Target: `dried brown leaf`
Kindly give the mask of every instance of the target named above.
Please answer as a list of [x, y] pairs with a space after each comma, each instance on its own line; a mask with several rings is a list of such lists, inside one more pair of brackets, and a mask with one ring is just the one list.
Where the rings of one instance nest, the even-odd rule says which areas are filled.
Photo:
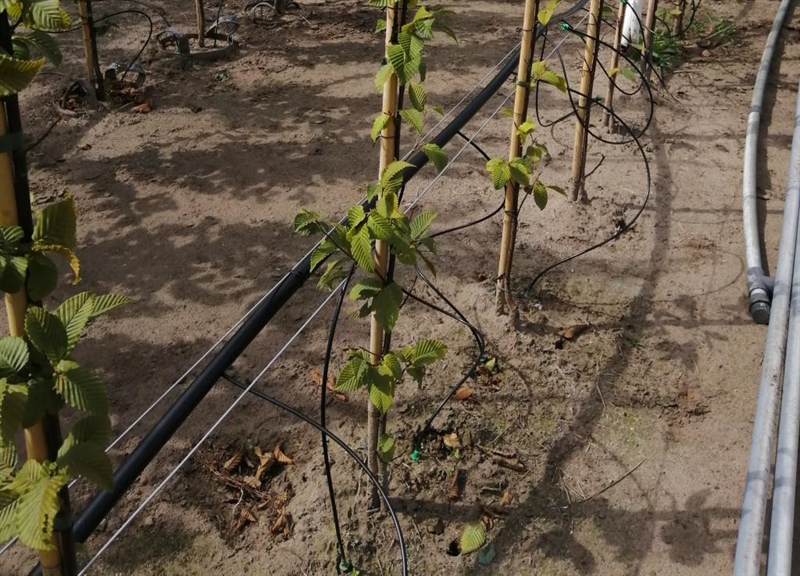
[[223, 465], [223, 470], [230, 472], [234, 470], [239, 467], [243, 460], [245, 455], [245, 449], [240, 449], [237, 453], [226, 461]]
[[526, 468], [524, 464], [515, 457], [513, 459], [494, 456], [493, 460], [500, 466], [506, 468], [510, 469], [517, 472], [525, 472]]
[[460, 470], [456, 469], [453, 475], [448, 492], [448, 500], [455, 501], [460, 499], [462, 495], [462, 484], [463, 478]]
[[283, 533], [284, 536], [288, 538], [291, 533], [291, 516], [282, 509], [280, 513], [274, 524], [272, 525], [271, 530], [273, 534]]
[[289, 464], [293, 464], [293, 460], [283, 453], [281, 449], [281, 445], [282, 444], [278, 443], [273, 450], [273, 454], [275, 458], [279, 463], [288, 465]]
[[272, 468], [276, 461], [272, 454], [266, 454], [267, 457], [263, 459], [256, 472], [255, 477], [260, 483], [264, 474]]
[[511, 494], [510, 491], [506, 490], [502, 495], [499, 502], [500, 506], [507, 506], [511, 504], [513, 499]]
[[471, 397], [474, 391], [468, 386], [463, 386], [458, 389], [454, 395], [454, 399], [458, 401], [462, 401], [467, 399]]
[[242, 479], [245, 484], [250, 487], [254, 489], [261, 489], [261, 481], [258, 477], [252, 476], [247, 476]]
[[240, 509], [240, 516], [247, 521], [254, 523], [258, 523], [258, 519], [253, 513], [246, 505], [242, 505]]
[[147, 101], [134, 107], [130, 110], [134, 113], [142, 114], [146, 114], [151, 112], [153, 108], [151, 102]]
[[459, 437], [456, 432], [451, 432], [453, 433], [445, 434], [442, 438], [444, 443], [446, 447], [453, 449], [457, 449], [461, 448], [461, 442]]
[[576, 325], [571, 325], [563, 329], [558, 335], [565, 340], [573, 341], [575, 339], [587, 329], [589, 328], [589, 324], [574, 324]]

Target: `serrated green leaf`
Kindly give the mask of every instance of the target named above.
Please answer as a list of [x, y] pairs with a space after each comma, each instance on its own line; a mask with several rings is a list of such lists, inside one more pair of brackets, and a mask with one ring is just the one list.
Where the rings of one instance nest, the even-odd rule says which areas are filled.
[[69, 16], [62, 8], [59, 0], [31, 0], [30, 7], [25, 20], [26, 26], [33, 29], [53, 31], [63, 31], [70, 29], [70, 20]]
[[368, 226], [373, 236], [377, 239], [386, 241], [390, 240], [393, 236], [394, 231], [391, 220], [383, 216], [376, 211], [371, 211], [368, 217]]
[[[384, 196], [389, 192], [395, 192], [402, 186], [403, 180], [402, 171], [409, 167], [413, 167], [413, 165], [405, 161], [393, 161], [386, 167], [381, 175], [380, 183], [384, 191]], [[386, 217], [390, 217], [390, 215], [385, 215]]]
[[367, 226], [362, 224], [350, 238], [351, 248], [351, 252], [353, 257], [360, 268], [367, 272], [372, 272], [374, 269], [374, 263], [372, 253], [372, 243]]
[[421, 83], [410, 82], [408, 86], [409, 90], [409, 95], [412, 106], [417, 110], [421, 112], [424, 111], [427, 99], [427, 95], [423, 86]]
[[19, 494], [15, 492], [5, 489], [0, 489], [0, 542], [4, 542], [11, 539], [17, 535], [17, 528], [16, 513], [19, 500]]
[[544, 82], [551, 85], [555, 86], [558, 90], [565, 94], [568, 89], [568, 86], [565, 78], [559, 75], [552, 71], [548, 70], [549, 71], [544, 72], [539, 79], [540, 82]]
[[529, 160], [532, 164], [536, 164], [541, 161], [544, 156], [548, 153], [546, 146], [538, 143], [534, 143], [527, 147], [525, 154], [525, 158]]
[[76, 226], [78, 221], [73, 198], [68, 195], [66, 198], [48, 205], [37, 214], [32, 238], [34, 242], [43, 245], [59, 247], [73, 251], [77, 248]]
[[404, 84], [410, 79], [406, 76], [404, 67], [406, 63], [406, 52], [403, 47], [397, 44], [393, 44], [386, 47], [386, 57], [400, 83]]
[[103, 489], [109, 491], [113, 490], [114, 484], [112, 463], [103, 446], [90, 441], [85, 441], [72, 444], [59, 451], [57, 463], [59, 467], [64, 468], [73, 477], [81, 476], [91, 481]]
[[34, 378], [29, 381], [27, 387], [28, 398], [23, 416], [22, 427], [27, 428], [39, 423], [46, 413], [55, 414], [64, 406], [64, 402], [55, 391], [53, 385], [53, 380], [49, 378]]
[[628, 67], [620, 67], [620, 74], [625, 78], [632, 82], [637, 82], [637, 73], [632, 68]]
[[32, 345], [48, 359], [51, 363], [55, 363], [64, 358], [67, 352], [68, 346], [67, 331], [57, 316], [35, 306], [30, 306], [27, 311], [25, 322], [25, 332]]
[[105, 294], [101, 295], [95, 295], [94, 304], [90, 319], [93, 319], [121, 306], [133, 303], [133, 299], [126, 295], [118, 294]]
[[62, 361], [56, 369], [58, 373], [55, 382], [55, 387], [66, 403], [75, 408], [80, 410], [97, 414], [106, 414], [108, 410], [108, 398], [106, 388], [99, 376], [89, 369], [81, 367], [70, 361]]
[[376, 26], [375, 33], [379, 33], [385, 31], [386, 27], [386, 20], [384, 19], [378, 19], [376, 23]]
[[298, 235], [307, 236], [320, 231], [320, 214], [317, 212], [308, 210], [304, 208], [295, 216], [293, 223], [293, 229]]
[[424, 127], [424, 117], [422, 113], [416, 109], [410, 108], [412, 109], [404, 109], [399, 111], [400, 117], [413, 127], [418, 133], [422, 134]]
[[486, 540], [486, 526], [482, 520], [476, 523], [467, 525], [464, 529], [459, 540], [459, 547], [462, 554], [469, 554], [481, 548], [484, 544]]
[[23, 337], [11, 336], [0, 338], [0, 376], [8, 376], [22, 371], [28, 363], [30, 356], [28, 346]]
[[24, 230], [19, 226], [2, 226], [0, 229], [0, 241], [4, 249], [8, 251], [17, 248], [24, 238]]
[[392, 353], [388, 353], [381, 359], [381, 363], [378, 369], [379, 373], [383, 375], [391, 378], [396, 381], [401, 380], [403, 375], [402, 367], [396, 355]]
[[433, 24], [433, 30], [438, 31], [444, 32], [448, 36], [454, 41], [458, 44], [458, 38], [456, 34], [452, 28], [448, 25], [444, 23], [437, 19]]
[[500, 109], [499, 114], [501, 116], [512, 118], [516, 115], [513, 109], [508, 107], [504, 107]]
[[378, 91], [382, 91], [386, 83], [390, 78], [394, 70], [393, 66], [390, 64], [386, 64], [381, 66], [376, 74], [374, 79], [374, 83]]
[[550, 0], [543, 9], [541, 7], [537, 15], [537, 19], [542, 26], [546, 27], [554, 14], [555, 10], [559, 4], [560, 0]]
[[8, 382], [3, 378], [0, 382], [0, 444], [7, 444], [13, 442], [16, 434], [21, 427], [27, 400], [27, 391], [24, 386], [8, 384]]
[[530, 170], [525, 161], [519, 157], [511, 160], [508, 164], [511, 180], [519, 185], [524, 187], [529, 185], [530, 175]]
[[378, 438], [378, 455], [382, 461], [388, 463], [393, 460], [395, 451], [395, 441], [393, 437], [384, 433]]
[[386, 414], [390, 408], [393, 402], [395, 385], [392, 380], [387, 378], [375, 378], [369, 385], [369, 398], [372, 403], [382, 414]]
[[503, 158], [493, 158], [488, 161], [486, 165], [486, 170], [489, 172], [494, 188], [498, 190], [503, 189], [508, 182], [510, 181], [511, 177], [510, 169], [508, 164]]
[[334, 389], [343, 392], [351, 392], [357, 390], [362, 387], [367, 383], [367, 376], [370, 369], [370, 365], [368, 360], [364, 355], [358, 354], [353, 354], [338, 375]]
[[36, 48], [49, 62], [55, 66], [59, 66], [62, 61], [62, 54], [54, 39], [50, 35], [43, 31], [39, 30], [34, 30], [28, 33], [16, 35], [14, 38], [15, 42], [21, 42], [28, 46]]
[[69, 449], [72, 445], [84, 442], [91, 442], [103, 447], [107, 444], [111, 431], [111, 423], [108, 414], [90, 414], [74, 423], [69, 434], [64, 441], [59, 454]]
[[415, 343], [410, 352], [409, 356], [413, 364], [418, 366], [423, 365], [428, 365], [445, 357], [447, 350], [447, 346], [441, 341], [430, 339], [422, 339]]
[[14, 257], [4, 259], [4, 264], [0, 281], [0, 290], [7, 293], [15, 293], [20, 291], [24, 284], [27, 272], [28, 262], [28, 258], [21, 256], [12, 256]]
[[47, 244], [40, 242], [35, 242], [32, 248], [34, 251], [43, 252], [53, 252], [59, 255], [65, 260], [72, 270], [74, 276], [72, 284], [77, 284], [80, 280], [80, 262], [75, 253], [70, 249], [59, 245]]
[[403, 297], [402, 289], [396, 283], [392, 282], [387, 285], [377, 294], [373, 297], [372, 306], [376, 321], [381, 328], [387, 332], [391, 332], [399, 316], [400, 307]]
[[342, 268], [342, 259], [335, 259], [328, 262], [325, 270], [318, 281], [318, 288], [332, 290], [334, 283], [344, 277], [346, 274]]
[[535, 203], [540, 210], [545, 210], [548, 200], [548, 196], [547, 189], [539, 180], [536, 180], [533, 185], [533, 190], [532, 190]]
[[45, 63], [45, 59], [41, 58], [36, 60], [19, 60], [0, 53], [0, 97], [5, 97], [18, 93], [29, 85], [33, 80]]
[[330, 254], [334, 253], [337, 249], [333, 242], [326, 238], [313, 250], [310, 259], [310, 271], [313, 272]]
[[524, 140], [528, 136], [537, 129], [537, 125], [529, 119], [520, 124], [520, 125], [517, 129], [517, 133], [520, 138]]
[[449, 161], [447, 154], [437, 144], [429, 143], [424, 145], [423, 145], [421, 149], [426, 156], [434, 165], [437, 171], [440, 172], [445, 169]]
[[62, 471], [55, 471], [48, 467], [33, 460], [29, 460], [23, 466], [13, 484], [24, 488], [17, 503], [15, 516], [20, 539], [25, 545], [36, 550], [54, 550], [53, 536], [53, 522], [60, 507], [59, 491], [68, 483], [69, 477]]
[[382, 132], [389, 124], [392, 118], [389, 114], [381, 113], [374, 119], [370, 135], [371, 140], [375, 142]]
[[351, 228], [354, 228], [362, 223], [366, 217], [364, 209], [360, 204], [357, 204], [352, 206], [348, 209], [347, 218], [348, 223]]
[[95, 300], [95, 296], [87, 292], [82, 292], [71, 297], [66, 300], [56, 309], [55, 314], [61, 322], [65, 329], [67, 334], [67, 354], [74, 348], [78, 341], [80, 336], [94, 312]]
[[349, 294], [349, 298], [352, 300], [365, 300], [374, 297], [383, 288], [383, 284], [381, 280], [375, 277], [367, 277], [353, 286]]
[[41, 253], [35, 252], [30, 255], [28, 265], [28, 271], [26, 283], [26, 290], [29, 301], [34, 302], [40, 302], [56, 289], [58, 282], [58, 269], [54, 262], [48, 257]]
[[432, 211], [423, 211], [413, 218], [410, 224], [411, 239], [418, 240], [427, 235], [430, 229], [431, 224], [436, 217], [436, 212]]
[[[396, 219], [398, 211], [398, 197], [394, 191], [386, 191], [381, 196], [376, 203], [375, 209], [378, 214], [389, 219]], [[395, 176], [395, 178], [399, 178], [399, 176]]]

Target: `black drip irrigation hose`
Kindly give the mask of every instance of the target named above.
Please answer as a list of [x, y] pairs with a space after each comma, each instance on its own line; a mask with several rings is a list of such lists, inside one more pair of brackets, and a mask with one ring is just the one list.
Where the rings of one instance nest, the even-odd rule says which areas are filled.
[[[277, 313], [304, 284], [311, 275], [311, 251], [305, 257], [295, 264], [285, 278], [276, 286], [272, 295], [258, 304], [214, 357], [114, 472], [114, 490], [100, 492], [91, 500], [74, 525], [75, 538], [79, 543], [85, 541], [184, 422], [226, 372], [233, 363]], [[515, 70], [519, 57], [519, 47], [511, 55], [507, 63], [496, 75], [431, 142], [443, 148], [459, 132], [503, 85]], [[354, 452], [330, 432], [289, 406], [263, 394], [264, 399], [300, 418], [324, 432], [358, 462], [373, 483], [392, 514], [388, 499], [372, 474]], [[420, 150], [410, 160], [411, 166], [403, 171], [404, 182], [409, 182], [428, 162], [427, 156]], [[575, 5], [558, 17], [566, 18], [580, 10], [589, 0], [579, 0]], [[405, 572], [405, 543], [400, 537], [399, 544], [403, 555]], [[41, 566], [37, 565], [31, 572], [32, 576], [41, 574]], [[399, 523], [393, 514], [396, 529], [401, 536]], [[364, 201], [362, 205], [368, 209], [371, 203]]]

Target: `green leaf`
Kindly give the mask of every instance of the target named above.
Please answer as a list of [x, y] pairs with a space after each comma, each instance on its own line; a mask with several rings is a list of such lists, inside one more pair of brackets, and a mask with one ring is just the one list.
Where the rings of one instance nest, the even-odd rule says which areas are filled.
[[22, 371], [27, 364], [30, 358], [28, 346], [23, 337], [11, 336], [0, 338], [0, 376], [8, 376]]
[[395, 439], [389, 435], [384, 433], [378, 438], [378, 457], [384, 462], [388, 463], [392, 461], [394, 457], [395, 447]]
[[5, 489], [0, 489], [0, 543], [9, 540], [17, 535], [16, 511], [19, 499], [19, 495], [15, 492]]
[[632, 68], [628, 67], [621, 67], [620, 74], [625, 78], [632, 82], [637, 82], [637, 73]]
[[65, 405], [60, 396], [55, 392], [53, 380], [49, 378], [36, 377], [28, 381], [27, 392], [28, 397], [23, 415], [22, 428], [30, 427], [41, 421], [46, 413], [55, 414]]
[[59, 451], [57, 462], [58, 466], [66, 469], [70, 476], [74, 477], [81, 476], [91, 481], [103, 489], [109, 491], [113, 490], [114, 484], [112, 462], [102, 446], [93, 442], [86, 441], [73, 444]]
[[59, 273], [56, 265], [50, 258], [43, 254], [38, 252], [32, 252], [29, 257], [26, 287], [28, 299], [33, 302], [41, 302], [46, 297], [53, 292], [57, 286]]
[[436, 212], [432, 211], [423, 211], [416, 216], [411, 222], [410, 229], [412, 239], [418, 240], [427, 235], [430, 229], [431, 224], [436, 217]]
[[373, 236], [377, 239], [386, 241], [390, 240], [393, 236], [394, 231], [391, 220], [383, 216], [376, 211], [371, 211], [368, 217], [368, 227]]
[[94, 304], [90, 319], [93, 319], [110, 311], [121, 306], [129, 304], [133, 302], [133, 299], [128, 296], [119, 294], [106, 294], [102, 295], [95, 295]]
[[352, 300], [366, 300], [373, 297], [380, 292], [383, 287], [383, 282], [378, 278], [373, 276], [364, 279], [353, 286], [349, 294], [349, 298]]
[[28, 258], [21, 256], [14, 256], [9, 259], [5, 259], [5, 264], [0, 277], [0, 290], [7, 293], [15, 293], [20, 291], [24, 285], [28, 264]]
[[384, 19], [378, 19], [376, 23], [376, 26], [375, 33], [379, 33], [385, 31], [386, 29], [386, 20]]
[[491, 177], [492, 183], [495, 189], [499, 190], [504, 188], [511, 178], [511, 172], [508, 164], [503, 158], [493, 158], [487, 162], [486, 169], [489, 173]]
[[556, 192], [562, 195], [562, 196], [566, 196], [566, 194], [565, 190], [561, 187], [554, 185], [546, 185], [546, 189], [547, 188]]
[[82, 292], [71, 297], [66, 300], [56, 309], [55, 314], [65, 328], [67, 336], [67, 353], [71, 352], [77, 343], [81, 334], [91, 317], [94, 310], [95, 296], [87, 292]]
[[73, 284], [77, 284], [80, 280], [80, 263], [75, 253], [70, 249], [62, 246], [50, 244], [46, 244], [39, 242], [35, 242], [32, 249], [39, 252], [53, 252], [62, 256], [71, 268], [74, 275]]
[[370, 364], [364, 353], [353, 353], [338, 375], [335, 387], [335, 390], [343, 392], [351, 392], [357, 390], [365, 385], [367, 381], [367, 375], [370, 368]]
[[43, 465], [33, 460], [28, 460], [15, 478], [13, 485], [21, 489], [22, 493], [17, 503], [15, 516], [20, 539], [25, 545], [36, 550], [55, 550], [52, 537], [53, 531], [53, 522], [60, 507], [59, 491], [68, 483], [69, 477], [62, 471], [54, 471], [52, 466]]
[[447, 346], [441, 341], [429, 339], [422, 339], [415, 343], [410, 350], [410, 356], [412, 363], [418, 366], [428, 365], [445, 357], [447, 350]]
[[393, 381], [387, 378], [377, 378], [369, 384], [369, 398], [372, 403], [382, 414], [386, 414], [390, 408], [392, 404], [394, 396], [394, 385]]
[[529, 185], [530, 175], [530, 171], [525, 161], [519, 157], [511, 160], [508, 164], [511, 180], [524, 187]]
[[56, 389], [70, 406], [80, 410], [97, 414], [106, 414], [108, 410], [108, 398], [106, 389], [100, 377], [91, 370], [78, 366], [75, 362], [67, 361], [61, 361], [56, 369], [58, 373], [56, 377], [55, 385]]
[[370, 182], [367, 187], [367, 193], [366, 191], [367, 200], [371, 201], [377, 196], [380, 191], [381, 193], [381, 187], [379, 182]]
[[68, 195], [65, 199], [50, 204], [37, 214], [33, 235], [34, 242], [38, 244], [63, 248], [73, 251], [77, 246], [76, 229], [77, 217], [73, 198]]
[[531, 66], [531, 70], [530, 79], [533, 84], [547, 71], [547, 65], [545, 61], [534, 61]]
[[390, 114], [381, 113], [374, 119], [370, 135], [372, 141], [375, 142], [380, 135], [383, 130], [388, 126], [392, 118]]
[[366, 216], [364, 209], [360, 204], [357, 204], [352, 206], [348, 209], [347, 220], [350, 227], [354, 228], [361, 224], [365, 220]]
[[0, 444], [5, 444], [13, 442], [16, 434], [21, 427], [27, 401], [27, 391], [24, 386], [8, 384], [7, 380], [3, 379], [0, 382]]
[[295, 217], [293, 223], [293, 229], [298, 235], [307, 236], [320, 231], [320, 214], [317, 212], [313, 212], [303, 208]]
[[[398, 209], [398, 198], [394, 191], [386, 191], [377, 201], [375, 209], [377, 213], [385, 218], [392, 219], [396, 219], [399, 212]], [[399, 178], [397, 175], [395, 178]]]
[[408, 80], [405, 74], [406, 53], [402, 46], [397, 44], [393, 44], [386, 47], [386, 57], [390, 64], [400, 83], [405, 84]]
[[525, 158], [529, 160], [532, 164], [536, 164], [541, 161], [544, 156], [548, 153], [548, 151], [545, 145], [539, 144], [534, 142], [533, 144], [527, 147], [525, 154]]
[[45, 58], [34, 60], [21, 60], [12, 58], [0, 52], [0, 97], [10, 96], [17, 93], [27, 87], [33, 80], [45, 63]]
[[391, 64], [382, 65], [376, 74], [374, 79], [374, 83], [378, 91], [382, 91], [386, 83], [392, 75], [394, 69]]
[[537, 179], [533, 185], [533, 194], [534, 200], [537, 206], [541, 210], [545, 209], [548, 201], [548, 197], [547, 188]]
[[15, 42], [22, 42], [28, 46], [36, 48], [49, 62], [55, 66], [59, 66], [62, 61], [62, 54], [58, 46], [52, 37], [44, 31], [38, 30], [34, 30], [29, 33], [16, 35], [14, 38]]
[[378, 371], [379, 373], [396, 381], [400, 381], [402, 379], [403, 373], [402, 367], [396, 355], [392, 353], [386, 353], [382, 359]]
[[380, 182], [384, 192], [395, 192], [402, 186], [403, 180], [402, 171], [407, 168], [414, 166], [407, 161], [393, 161], [383, 171]]
[[476, 523], [467, 525], [464, 529], [459, 540], [459, 547], [462, 554], [468, 554], [477, 550], [482, 547], [486, 540], [486, 526], [482, 520]]
[[448, 163], [448, 157], [441, 147], [433, 143], [430, 143], [423, 145], [421, 149], [426, 156], [434, 165], [437, 171], [440, 172], [445, 169]]
[[328, 262], [325, 270], [318, 281], [318, 288], [324, 288], [332, 290], [334, 283], [344, 277], [346, 274], [342, 268], [342, 259], [335, 259]]
[[383, 288], [378, 294], [373, 297], [372, 306], [376, 321], [381, 328], [387, 332], [391, 332], [399, 316], [400, 307], [403, 298], [403, 294], [402, 290], [398, 284], [392, 282]]
[[422, 84], [413, 82], [410, 82], [408, 86], [410, 100], [413, 108], [421, 112], [424, 110], [427, 100], [427, 96], [424, 88]]
[[537, 127], [535, 123], [528, 119], [521, 124], [517, 129], [517, 133], [520, 138], [524, 140], [529, 135], [536, 130]]
[[74, 423], [69, 434], [65, 440], [59, 453], [67, 450], [73, 445], [85, 442], [91, 442], [101, 446], [106, 445], [110, 436], [111, 430], [111, 423], [108, 415], [104, 414], [90, 414]]
[[310, 260], [310, 271], [313, 272], [327, 257], [338, 249], [334, 243], [326, 237], [312, 252]]
[[66, 329], [57, 316], [35, 306], [30, 306], [27, 311], [25, 322], [25, 328], [26, 334], [32, 345], [40, 352], [45, 355], [51, 363], [55, 363], [64, 358], [68, 349], [68, 342]]
[[554, 14], [556, 8], [561, 0], [549, 0], [545, 6], [544, 9], [540, 9], [537, 15], [537, 19], [542, 26], [546, 27]]
[[69, 16], [61, 7], [59, 0], [31, 0], [31, 6], [26, 19], [26, 25], [31, 28], [43, 30], [56, 31], [68, 30], [70, 27], [70, 20]]
[[549, 71], [544, 72], [538, 80], [554, 86], [563, 93], [566, 93], [568, 86], [565, 78], [559, 75], [552, 71], [548, 70]]
[[421, 112], [412, 108], [413, 109], [404, 109], [399, 111], [400, 117], [413, 127], [418, 133], [422, 134], [424, 127], [424, 117]]
[[457, 43], [459, 42], [457, 36], [450, 26], [438, 20], [433, 23], [433, 30], [438, 31], [444, 32], [448, 36]]
[[[18, 455], [13, 442], [2, 444], [0, 444], [0, 484], [5, 484], [15, 473], [18, 462]], [[0, 542], [4, 539], [0, 538]]]
[[372, 253], [372, 243], [367, 225], [361, 225], [350, 238], [351, 246], [351, 252], [353, 257], [360, 268], [367, 272], [372, 272], [374, 269], [374, 265]]

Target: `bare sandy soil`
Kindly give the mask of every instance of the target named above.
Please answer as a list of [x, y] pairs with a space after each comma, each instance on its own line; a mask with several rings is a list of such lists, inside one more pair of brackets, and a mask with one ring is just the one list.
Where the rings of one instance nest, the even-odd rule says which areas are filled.
[[[765, 331], [751, 322], [746, 310], [740, 219], [740, 175], [746, 113], [758, 61], [777, 2], [704, 2], [704, 19], [732, 19], [738, 30], [737, 41], [703, 49], [689, 43], [685, 61], [661, 84], [654, 80], [655, 117], [642, 139], [653, 183], [642, 217], [621, 239], [553, 271], [529, 294], [526, 285], [544, 267], [612, 234], [620, 217], [629, 221], [646, 199], [646, 166], [635, 145], [590, 144], [588, 202], [576, 206], [555, 195], [545, 210], [524, 204], [514, 273], [521, 318], [516, 327], [494, 313], [494, 283], [501, 217], [440, 239], [436, 284], [484, 334], [499, 371], [470, 380], [471, 398], [450, 403], [433, 423], [438, 434], [458, 434], [460, 451], [440, 449], [439, 435], [429, 439], [420, 462], [408, 459], [413, 435], [475, 356], [475, 342], [465, 327], [412, 302], [406, 306], [394, 338], [400, 344], [419, 337], [442, 338], [451, 351], [422, 389], [410, 384], [400, 390], [388, 424], [399, 444], [389, 488], [404, 531], [412, 574], [705, 575], [730, 573]], [[367, 135], [380, 101], [371, 80], [381, 56], [380, 38], [373, 33], [377, 12], [350, 1], [304, 3], [302, 10], [257, 25], [244, 18], [234, 59], [182, 65], [149, 46], [144, 57], [152, 111], [105, 110], [64, 117], [29, 155], [36, 203], [72, 192], [79, 206], [83, 289], [129, 293], [137, 303], [94, 326], [81, 354], [104, 375], [111, 391], [115, 433], [124, 430], [306, 253], [312, 241], [291, 235], [291, 218], [303, 206], [337, 217], [359, 198], [377, 170], [377, 154]], [[92, 574], [335, 574], [335, 542], [317, 432], [252, 396], [241, 405], [102, 557]], [[429, 100], [449, 110], [515, 45], [522, 3], [469, 0], [454, 6], [459, 45], [440, 38], [430, 46]], [[763, 152], [769, 156], [761, 177], [769, 262], [776, 249], [789, 154], [800, 29], [787, 27], [771, 82]], [[366, 482], [343, 452], [333, 448], [333, 470], [347, 551], [362, 574], [399, 574], [400, 554], [389, 519], [365, 511]], [[85, 546], [84, 558], [102, 545], [240, 393], [222, 380]], [[438, 211], [437, 230], [478, 219], [498, 207], [502, 198], [491, 187], [479, 155], [469, 148], [424, 197], [422, 206]], [[265, 374], [256, 386], [316, 418], [319, 393], [312, 376], [322, 363], [330, 306]], [[234, 365], [234, 374], [251, 382], [324, 297], [310, 281]], [[243, 475], [221, 468], [247, 441], [270, 450], [278, 442], [294, 463], [271, 469], [260, 499], [233, 486]], [[54, 105], [69, 80], [45, 74], [22, 99], [28, 134], [33, 141], [60, 116]], [[356, 392], [329, 405], [330, 428], [363, 455], [366, 399]], [[132, 58], [148, 33], [142, 16], [128, 15], [99, 40], [104, 64]], [[573, 122], [539, 129], [552, 157], [544, 175], [551, 183], [568, 186]], [[446, 554], [452, 540], [489, 510], [494, 560], [484, 566], [475, 554], [456, 557]], [[344, 348], [366, 346], [368, 327], [349, 317], [342, 320], [333, 363], [341, 367]], [[475, 141], [492, 156], [507, 153], [508, 118], [492, 119]], [[174, 25], [191, 29], [192, 1], [154, 2]], [[616, 100], [622, 115], [636, 125], [645, 119], [649, 101], [641, 94]], [[548, 90], [538, 103], [542, 121], [555, 120], [570, 109], [563, 96]], [[112, 453], [119, 463], [166, 408], [162, 403]], [[571, 82], [578, 84], [581, 41], [568, 36], [561, 47]], [[32, 557], [17, 547], [0, 559], [2, 574], [26, 574]], [[64, 75], [82, 75], [79, 38], [66, 35]], [[467, 135], [480, 129], [511, 92], [510, 84], [468, 125]], [[407, 200], [422, 194], [435, 175], [430, 167], [408, 187]], [[559, 341], [563, 327], [590, 325], [575, 341]], [[98, 2], [98, 16], [123, 9], [125, 2]], [[227, 3], [222, 13], [243, 14], [243, 1]], [[93, 493], [88, 486], [76, 491], [79, 506]], [[456, 473], [460, 495], [448, 497]], [[451, 156], [464, 145], [456, 140], [447, 149]], [[240, 520], [246, 507], [258, 522]]]

